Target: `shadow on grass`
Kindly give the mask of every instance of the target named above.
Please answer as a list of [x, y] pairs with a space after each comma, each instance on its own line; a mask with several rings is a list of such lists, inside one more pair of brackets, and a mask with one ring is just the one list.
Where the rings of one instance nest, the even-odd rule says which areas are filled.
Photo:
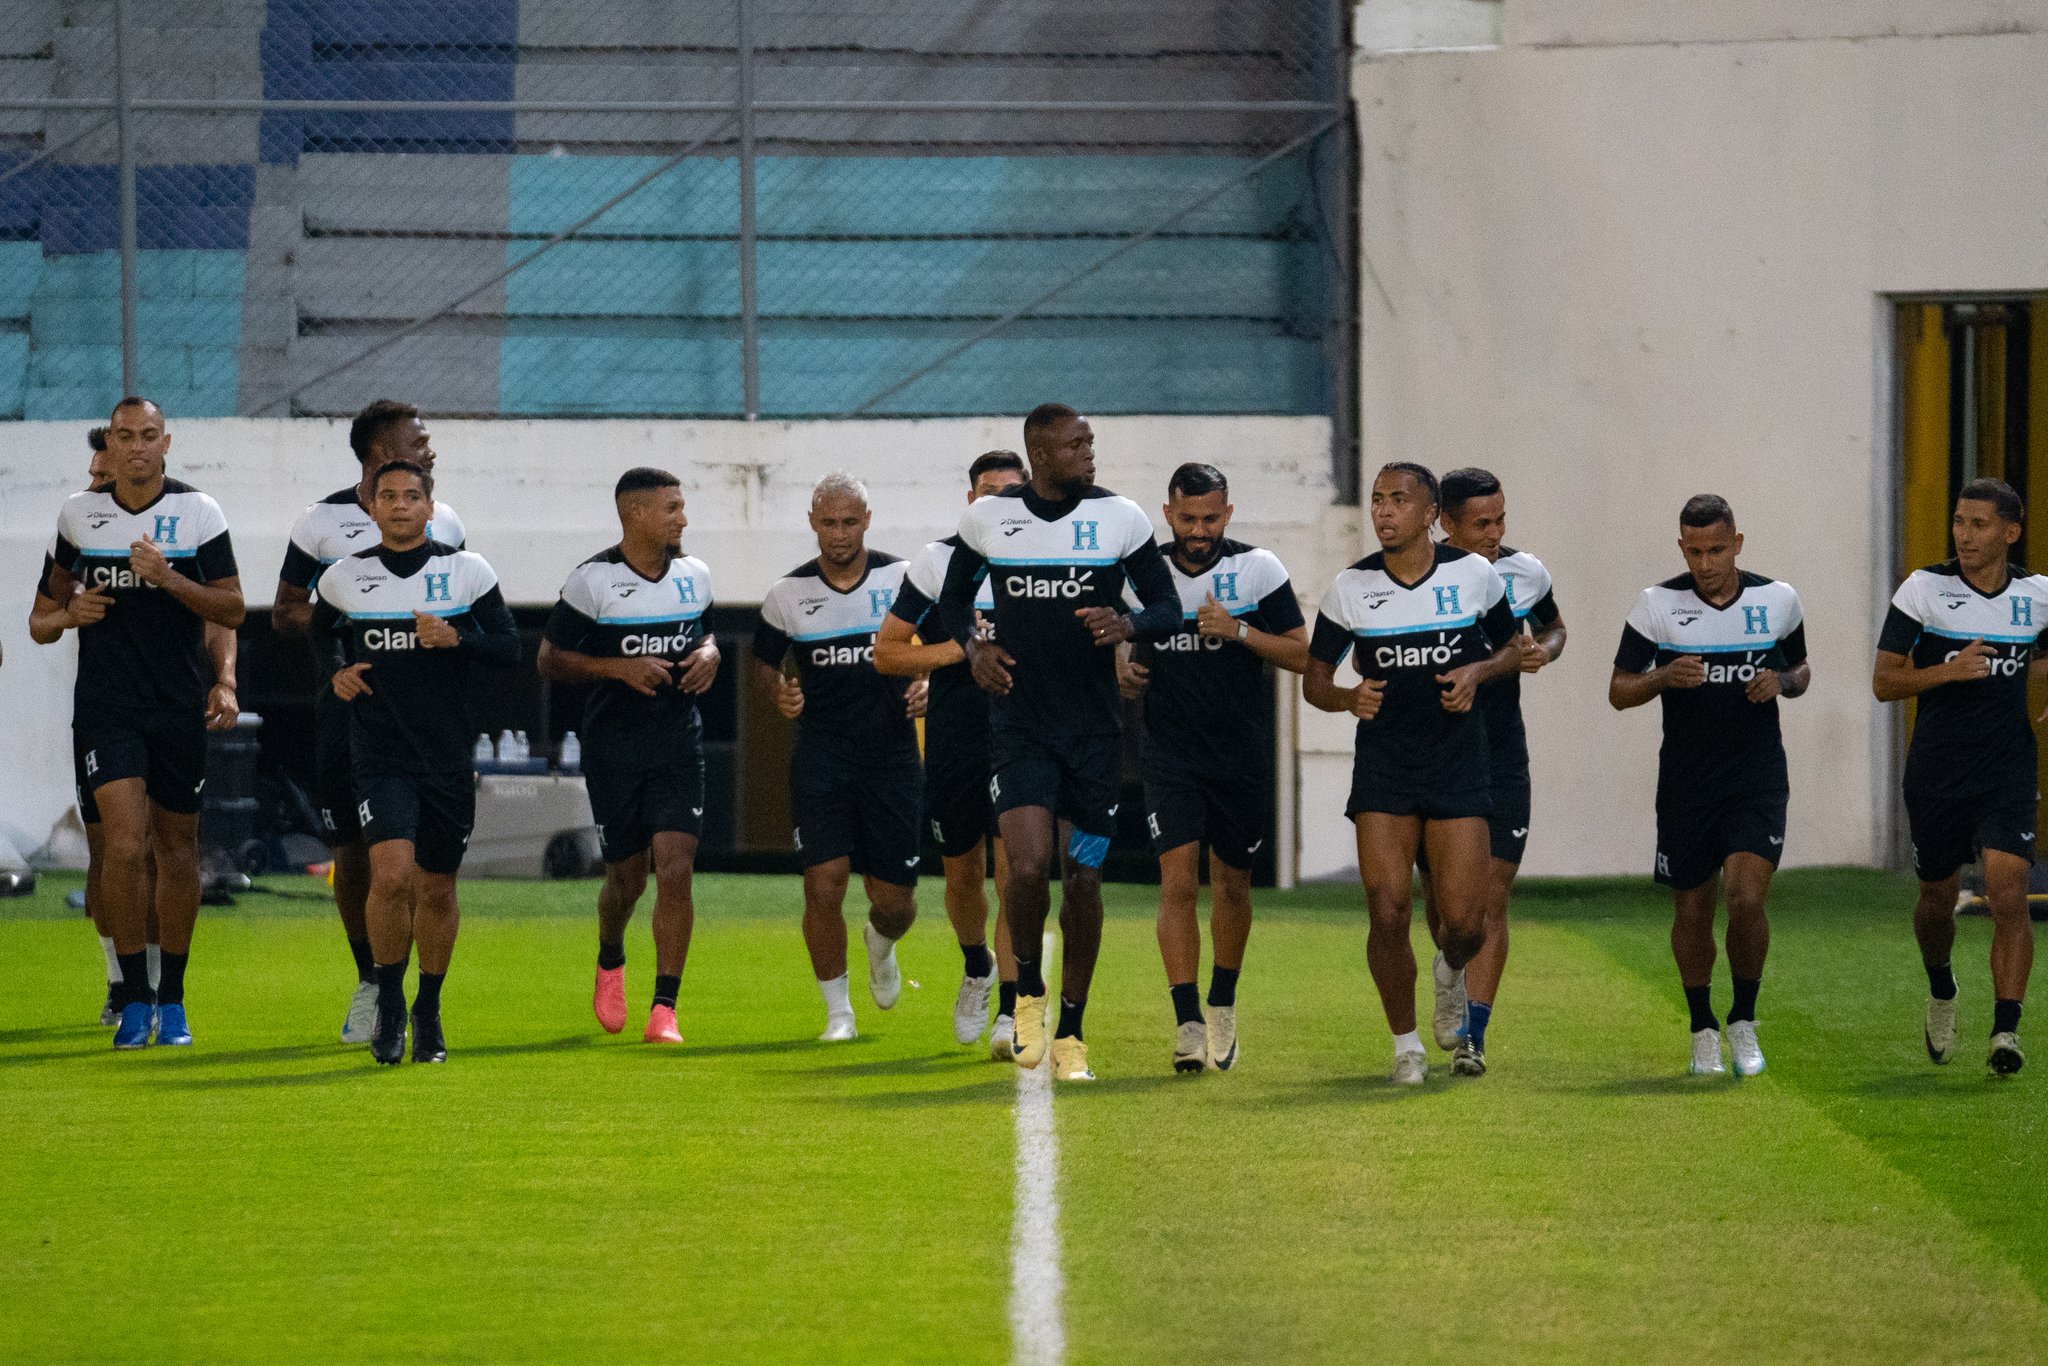
[[[810, 1037], [698, 1046], [687, 1041], [680, 1047], [652, 1047], [635, 1050], [636, 1056], [668, 1062], [687, 1062], [693, 1059], [790, 1053], [827, 1046]], [[844, 1044], [830, 1045], [837, 1049], [872, 1042], [864, 1038], [857, 1038]]]
[[17, 1044], [98, 1038], [107, 1039], [112, 1036], [109, 1027], [86, 1025], [64, 1025], [5, 1030], [0, 1030], [0, 1048]]
[[1581, 1083], [1569, 1083], [1541, 1088], [1563, 1093], [1620, 1097], [1691, 1097], [1720, 1093], [1736, 1094], [1742, 1083], [1731, 1074], [1724, 1076], [1696, 1076], [1686, 1073], [1614, 1077]]
[[873, 1076], [924, 1076], [960, 1072], [979, 1065], [979, 1056], [970, 1050], [960, 1049], [917, 1056], [881, 1059], [848, 1063], [825, 1062], [800, 1070], [812, 1075], [850, 1077]]
[[865, 1108], [885, 1110], [918, 1110], [957, 1106], [1006, 1107], [1014, 1095], [1014, 1083], [1007, 1077], [981, 1079], [965, 1085], [942, 1088], [813, 1097], [817, 1103], [836, 1109], [850, 1105]]
[[217, 1076], [176, 1077], [165, 1080], [163, 1084], [173, 1089], [197, 1091], [287, 1088], [324, 1085], [369, 1077], [383, 1070], [364, 1058], [359, 1061], [352, 1060], [349, 1066], [313, 1072], [240, 1072]]
[[1328, 1077], [1285, 1090], [1276, 1089], [1268, 1093], [1267, 1103], [1277, 1107], [1340, 1104], [1382, 1104], [1415, 1103], [1446, 1094], [1469, 1083], [1454, 1081], [1447, 1072], [1433, 1071], [1422, 1086], [1396, 1085], [1385, 1076], [1376, 1074]]

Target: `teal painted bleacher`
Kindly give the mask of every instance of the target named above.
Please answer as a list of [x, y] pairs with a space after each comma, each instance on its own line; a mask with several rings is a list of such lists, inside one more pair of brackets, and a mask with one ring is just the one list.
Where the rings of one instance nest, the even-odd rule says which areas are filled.
[[[100, 416], [110, 407], [107, 395], [122, 390], [118, 255], [108, 252], [45, 257], [32, 242], [33, 259], [10, 252], [0, 259], [0, 319], [32, 271], [26, 299], [22, 390], [12, 412], [31, 419], [76, 419]], [[246, 252], [165, 249], [141, 251], [137, 260], [137, 388], [158, 400], [175, 417], [229, 416], [235, 412]]]

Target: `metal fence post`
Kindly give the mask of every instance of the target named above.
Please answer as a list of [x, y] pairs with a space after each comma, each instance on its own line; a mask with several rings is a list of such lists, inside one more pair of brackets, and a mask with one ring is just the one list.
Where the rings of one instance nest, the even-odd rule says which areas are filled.
[[739, 269], [744, 417], [749, 421], [757, 420], [760, 409], [758, 310], [756, 271], [756, 229], [754, 123], [753, 0], [736, 0], [738, 20], [739, 232]]
[[119, 167], [120, 266], [120, 315], [123, 395], [137, 392], [137, 292], [136, 271], [137, 233], [136, 172], [133, 138], [133, 123], [129, 102], [126, 30], [128, 15], [128, 0], [115, 0], [114, 11], [116, 117]]

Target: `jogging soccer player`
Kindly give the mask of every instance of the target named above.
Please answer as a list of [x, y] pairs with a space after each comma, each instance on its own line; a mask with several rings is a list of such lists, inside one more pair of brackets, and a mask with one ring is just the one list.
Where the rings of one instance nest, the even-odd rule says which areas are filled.
[[1674, 892], [1671, 944], [1691, 1016], [1693, 1074], [1724, 1074], [1720, 1025], [1710, 1006], [1718, 877], [1727, 912], [1726, 944], [1733, 984], [1727, 1039], [1738, 1076], [1755, 1076], [1766, 1067], [1757, 1034], [1756, 1004], [1770, 938], [1766, 902], [1771, 878], [1783, 854], [1789, 781], [1777, 700], [1800, 697], [1810, 685], [1801, 603], [1793, 587], [1737, 568], [1743, 540], [1727, 501], [1701, 493], [1681, 509], [1679, 546], [1690, 572], [1643, 590], [1624, 627], [1609, 687], [1609, 703], [1620, 711], [1662, 698], [1663, 733], [1657, 786], [1655, 880]]
[[335, 696], [347, 705], [356, 817], [369, 852], [370, 880], [366, 916], [379, 991], [369, 1050], [380, 1065], [402, 1062], [406, 1036], [405, 970], [415, 938], [419, 948], [418, 990], [411, 1011], [414, 1062], [443, 1062], [447, 1053], [439, 1003], [459, 924], [456, 878], [474, 821], [473, 725], [467, 699], [471, 661], [507, 667], [518, 663], [520, 639], [491, 567], [481, 556], [428, 539], [427, 528], [435, 515], [432, 475], [418, 462], [393, 459], [370, 480], [371, 507], [380, 543], [355, 552], [320, 573], [311, 629], [316, 659]]
[[[1185, 463], [1172, 473], [1163, 510], [1171, 541], [1163, 548], [1181, 608], [1180, 630], [1163, 640], [1136, 646], [1122, 668], [1125, 696], [1143, 696], [1146, 822], [1162, 875], [1156, 929], [1177, 1026], [1171, 1064], [1182, 1073], [1229, 1069], [1237, 1062], [1236, 989], [1251, 926], [1250, 880], [1254, 856], [1267, 837], [1275, 773], [1268, 728], [1272, 707], [1265, 665], [1300, 674], [1307, 663], [1307, 629], [1285, 568], [1273, 553], [1227, 537], [1233, 509], [1225, 475], [1208, 464]], [[1197, 986], [1202, 949], [1198, 910], [1202, 849], [1210, 854], [1212, 968], [1206, 1020]]]
[[[1468, 1076], [1485, 1074], [1485, 1038], [1509, 951], [1508, 906], [1531, 824], [1531, 790], [1527, 744], [1520, 704], [1521, 676], [1538, 672], [1561, 655], [1567, 636], [1547, 568], [1534, 555], [1505, 546], [1506, 499], [1496, 475], [1470, 466], [1448, 472], [1441, 478], [1439, 520], [1448, 544], [1487, 559], [1501, 576], [1516, 623], [1513, 641], [1520, 653], [1517, 670], [1481, 686], [1477, 704], [1487, 729], [1492, 806], [1488, 821], [1491, 856], [1484, 945], [1463, 971], [1453, 972], [1441, 951], [1433, 963], [1435, 998], [1433, 1029], [1439, 1047], [1453, 1054], [1453, 1069]], [[1433, 939], [1441, 936], [1441, 927], [1425, 868], [1425, 907]]]
[[[106, 970], [107, 988], [101, 1014], [101, 1026], [117, 1025], [121, 1009], [123, 978], [100, 885], [104, 853], [104, 832], [97, 807], [83, 770], [83, 755], [74, 744], [74, 791], [88, 850], [85, 892], [86, 911], [98, 934]], [[42, 645], [56, 642], [65, 630], [100, 619], [109, 602], [107, 593], [86, 593], [76, 584], [70, 604], [58, 604], [44, 593], [54, 561], [54, 540], [42, 563], [29, 625], [31, 639]], [[205, 625], [205, 645], [214, 669], [214, 682], [207, 695], [205, 714], [208, 731], [233, 729], [239, 717], [236, 678], [238, 643], [235, 631], [209, 621]], [[145, 902], [148, 907], [145, 953], [152, 998], [159, 983], [161, 960], [160, 930], [155, 907], [155, 870], [153, 857], [146, 857]], [[104, 425], [87, 433], [90, 452], [88, 489], [104, 484], [111, 478]]]
[[[314, 611], [312, 597], [324, 569], [378, 543], [379, 533], [371, 512], [373, 480], [386, 463], [410, 460], [431, 474], [436, 459], [425, 423], [416, 406], [382, 398], [364, 408], [351, 423], [349, 441], [360, 466], [360, 479], [308, 507], [294, 523], [275, 595], [273, 623], [280, 635], [306, 635]], [[340, 1035], [343, 1043], [367, 1043], [375, 1024], [378, 990], [366, 918], [371, 866], [357, 810], [351, 767], [349, 708], [324, 685], [315, 692], [315, 796], [333, 858], [333, 887], [336, 904], [357, 972], [357, 982]], [[466, 531], [460, 519], [445, 502], [435, 502], [426, 535], [431, 540], [458, 550], [465, 547]]]
[[[798, 724], [789, 770], [794, 842], [803, 864], [804, 938], [828, 1015], [822, 1042], [850, 1041], [857, 1033], [847, 974], [847, 929], [843, 908], [850, 875], [861, 873], [870, 908], [864, 930], [872, 998], [881, 1010], [891, 1009], [901, 993], [901, 976], [893, 948], [915, 920], [914, 890], [920, 857], [921, 774], [914, 721], [923, 708], [925, 688], [876, 672], [873, 642], [903, 583], [905, 563], [864, 545], [871, 515], [866, 488], [849, 474], [834, 472], [814, 487], [809, 517], [820, 554], [769, 587], [752, 647], [758, 673], [781, 713]], [[781, 673], [785, 660], [793, 660], [794, 676]]]
[[[941, 617], [992, 702], [991, 795], [1008, 858], [1006, 906], [1018, 974], [1015, 1026], [1015, 1062], [1034, 1069], [1047, 1053], [1047, 989], [1040, 960], [1060, 820], [1071, 823], [1063, 875], [1061, 1012], [1051, 1050], [1055, 1080], [1092, 1081], [1084, 1035], [1084, 1012], [1102, 932], [1101, 874], [1120, 801], [1121, 727], [1115, 648], [1127, 640], [1161, 640], [1179, 627], [1179, 599], [1144, 512], [1133, 502], [1096, 485], [1093, 428], [1077, 411], [1048, 403], [1033, 410], [1023, 425], [1030, 480], [968, 506], [941, 590]], [[984, 577], [992, 583], [992, 637], [978, 632], [974, 602]], [[1127, 615], [1122, 607], [1126, 585], [1133, 589], [1143, 608]]]
[[2037, 824], [2036, 740], [2028, 718], [2028, 679], [2043, 672], [2048, 645], [2048, 579], [2008, 562], [2011, 549], [2023, 532], [2024, 504], [2001, 480], [1980, 477], [1961, 488], [1952, 518], [1955, 559], [1910, 573], [1892, 600], [1878, 643], [1872, 687], [1879, 701], [1919, 699], [1903, 777], [1903, 790], [1920, 886], [1912, 921], [1931, 989], [1923, 1036], [1928, 1055], [1937, 1064], [1948, 1062], [1957, 1041], [1958, 991], [1951, 964], [1960, 867], [1980, 857], [1993, 924], [1990, 962], [1995, 996], [1988, 1065], [1995, 1075], [2015, 1075], [2025, 1063], [2017, 1033], [2034, 950], [2028, 895]]
[[[198, 818], [205, 773], [208, 696], [218, 679], [205, 642], [207, 622], [232, 632], [245, 613], [227, 522], [214, 499], [164, 474], [171, 438], [158, 404], [131, 396], [114, 408], [107, 432], [110, 479], [66, 500], [41, 596], [61, 608], [62, 628], [79, 631], [79, 665], [74, 694], [74, 741], [85, 783], [101, 815], [103, 854], [99, 886], [124, 982], [114, 1047], [125, 1050], [192, 1043], [184, 1002], [184, 981], [199, 904]], [[160, 974], [152, 1006], [146, 951], [147, 917], [153, 903], [161, 937]], [[148, 867], [153, 854], [156, 872], [153, 895]]]
[[[948, 564], [959, 541], [957, 535], [930, 543], [907, 567], [904, 582], [875, 642], [875, 666], [883, 674], [930, 677], [924, 732], [924, 809], [944, 866], [946, 911], [964, 957], [963, 976], [954, 1007], [954, 1035], [960, 1044], [974, 1044], [988, 1025], [988, 994], [1000, 982], [997, 1016], [991, 1035], [991, 1055], [1000, 1062], [1013, 1060], [1016, 971], [1004, 908], [1006, 863], [989, 796], [990, 756], [989, 698], [975, 683], [962, 650], [946, 632], [936, 607]], [[1024, 482], [1023, 459], [1012, 451], [994, 450], [977, 457], [968, 469], [970, 503]], [[985, 881], [993, 843], [998, 903], [993, 947], [989, 941]], [[994, 602], [986, 583], [974, 601], [977, 611], [991, 611]]]
[[[1441, 951], [1453, 971], [1461, 970], [1484, 946], [1492, 789], [1485, 723], [1475, 704], [1480, 687], [1517, 670], [1521, 657], [1504, 582], [1486, 558], [1430, 538], [1439, 505], [1438, 480], [1420, 464], [1397, 462], [1383, 466], [1372, 485], [1369, 510], [1381, 549], [1338, 574], [1321, 604], [1310, 644], [1302, 694], [1310, 706], [1357, 717], [1353, 783], [1345, 813], [1354, 823], [1360, 871], [1370, 914], [1367, 959], [1394, 1040], [1393, 1082], [1419, 1085], [1427, 1079], [1427, 1062], [1415, 1023], [1416, 964], [1410, 941], [1412, 876], [1419, 855], [1427, 856], [1440, 923]], [[1362, 680], [1351, 688], [1336, 685], [1334, 670], [1350, 654]]]
[[721, 656], [703, 621], [712, 601], [711, 578], [705, 562], [681, 552], [680, 537], [688, 523], [679, 478], [666, 471], [639, 466], [624, 473], [614, 488], [622, 539], [571, 571], [547, 623], [536, 666], [545, 679], [593, 684], [582, 723], [582, 761], [606, 871], [599, 896], [599, 943], [592, 1009], [605, 1031], [618, 1034], [626, 1023], [624, 932], [653, 870], [656, 887], [653, 927], [656, 961], [653, 999], [642, 1041], [681, 1043], [675, 1011], [693, 924], [692, 877], [703, 821], [705, 773], [697, 699], [714, 683]]

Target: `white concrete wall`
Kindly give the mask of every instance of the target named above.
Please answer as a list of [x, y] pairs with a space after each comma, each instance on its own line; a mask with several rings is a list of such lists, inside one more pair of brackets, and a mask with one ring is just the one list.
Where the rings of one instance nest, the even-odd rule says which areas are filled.
[[[623, 469], [646, 463], [671, 469], [683, 479], [691, 524], [684, 543], [712, 566], [719, 601], [757, 603], [769, 582], [817, 552], [805, 522], [810, 487], [827, 470], [848, 468], [867, 482], [876, 514], [870, 544], [905, 556], [958, 526], [968, 460], [987, 448], [1019, 448], [1022, 431], [1012, 418], [828, 423], [446, 421], [433, 423], [439, 493], [463, 513], [473, 547], [493, 562], [513, 603], [551, 604], [568, 569], [618, 537], [609, 489]], [[37, 648], [25, 635], [29, 596], [59, 505], [81, 483], [87, 456], [84, 423], [0, 423], [0, 715], [11, 719], [0, 754], [0, 834], [25, 849], [38, 848], [71, 798], [67, 738], [75, 644]], [[1272, 548], [1290, 564], [1312, 604], [1333, 572], [1355, 556], [1355, 538], [1342, 535], [1343, 509], [1332, 521], [1328, 423], [1320, 418], [1096, 418], [1100, 478], [1157, 514], [1170, 470], [1188, 458], [1215, 462], [1232, 478], [1237, 535]], [[291, 524], [305, 506], [354, 478], [344, 422], [240, 419], [181, 422], [172, 414], [171, 472], [217, 497], [229, 519], [250, 604], [269, 604]], [[1314, 821], [1322, 845], [1349, 837]]]
[[1603, 699], [1619, 625], [1640, 586], [1681, 570], [1673, 543], [1681, 500], [1706, 489], [1730, 497], [1747, 538], [1746, 565], [1797, 585], [1807, 603], [1815, 691], [1784, 709], [1794, 785], [1789, 863], [1873, 863], [1884, 848], [1893, 721], [1866, 686], [1876, 628], [1894, 579], [1888, 304], [1893, 291], [2048, 290], [2048, 7], [2035, 3], [1768, 3], [1764, 0], [1507, 0], [1500, 49], [1361, 58], [1353, 75], [1360, 116], [1362, 247], [1372, 270], [1361, 298], [1365, 468], [1396, 458], [1493, 467], [1510, 490], [1511, 540], [1550, 562], [1573, 639], [1565, 659], [1525, 689], [1537, 793], [1530, 873], [1643, 873], [1651, 860], [1657, 708], [1616, 716]]

